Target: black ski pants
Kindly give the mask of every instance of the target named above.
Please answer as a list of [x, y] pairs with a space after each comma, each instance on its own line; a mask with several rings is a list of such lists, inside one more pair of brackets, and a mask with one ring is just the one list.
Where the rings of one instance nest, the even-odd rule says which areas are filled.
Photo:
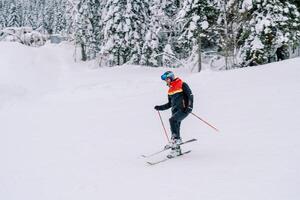
[[189, 113], [186, 113], [180, 110], [175, 111], [177, 112], [172, 113], [172, 117], [169, 119], [170, 125], [172, 136], [172, 138], [179, 139], [180, 137], [180, 131], [181, 121], [188, 116]]

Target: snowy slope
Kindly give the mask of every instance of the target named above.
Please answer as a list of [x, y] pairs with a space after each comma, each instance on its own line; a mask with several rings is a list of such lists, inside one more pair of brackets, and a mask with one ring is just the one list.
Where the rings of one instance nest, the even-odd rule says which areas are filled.
[[[199, 142], [187, 145], [184, 149], [192, 149], [192, 154], [152, 167], [146, 165], [140, 154], [152, 152], [162, 147], [166, 142], [154, 105], [166, 103], [166, 86], [159, 78], [164, 69], [131, 66], [125, 67], [91, 69], [86, 64], [73, 62], [73, 48], [68, 45], [48, 45], [38, 49], [26, 47], [12, 43], [0, 43], [0, 187], [0, 199], [7, 200], [67, 200], [98, 199], [113, 200], [117, 199], [148, 200], [200, 200], [252, 200], [279, 199], [298, 200], [300, 196], [299, 188], [300, 182], [299, 108], [300, 96], [300, 78], [299, 58], [258, 67], [222, 72], [212, 72], [208, 71], [198, 74], [192, 74], [183, 69], [175, 70], [191, 87], [195, 96], [194, 112], [219, 128], [221, 132], [216, 132], [191, 115], [182, 123], [182, 134], [184, 139], [197, 138]], [[162, 112], [166, 125], [170, 112]]]

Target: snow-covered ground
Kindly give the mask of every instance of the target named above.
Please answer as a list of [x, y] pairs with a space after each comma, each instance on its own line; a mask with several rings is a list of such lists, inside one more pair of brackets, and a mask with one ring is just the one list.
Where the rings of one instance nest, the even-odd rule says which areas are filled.
[[[148, 166], [140, 155], [158, 150], [167, 142], [157, 114], [153, 106], [167, 102], [166, 85], [160, 79], [160, 75], [167, 69], [131, 66], [123, 67], [93, 69], [86, 64], [73, 62], [73, 48], [69, 44], [49, 45], [39, 48], [26, 47], [13, 43], [0, 43], [0, 200], [113, 200], [120, 199], [141, 200], [267, 200], [298, 200], [300, 196], [299, 186], [300, 182], [300, 123], [300, 59], [298, 58], [262, 66], [223, 72], [213, 72], [191, 73], [183, 69], [174, 71], [191, 86], [195, 96], [194, 112], [220, 129], [219, 134], [191, 115], [182, 124], [182, 139], [198, 138], [196, 143], [187, 144], [184, 148], [193, 150], [191, 154], [154, 166]], [[170, 111], [165, 111], [162, 115], [167, 127]], [[164, 155], [159, 155], [151, 160], [159, 159]]]

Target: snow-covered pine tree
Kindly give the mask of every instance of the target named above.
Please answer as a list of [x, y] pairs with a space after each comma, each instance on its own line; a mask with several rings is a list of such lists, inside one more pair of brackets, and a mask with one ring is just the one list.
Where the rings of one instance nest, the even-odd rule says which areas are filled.
[[33, 7], [36, 9], [38, 9], [32, 14], [34, 14], [33, 17], [35, 20], [33, 28], [34, 27], [35, 27], [39, 29], [44, 29], [42, 30], [48, 31], [45, 25], [46, 25], [45, 20], [47, 20], [47, 18], [44, 13], [45, 13], [45, 6], [46, 8], [45, 2], [39, 2], [39, 0], [35, 0], [33, 1], [34, 3]]
[[65, 6], [67, 0], [2, 0], [0, 3], [0, 27], [31, 27], [34, 29], [38, 29], [42, 31], [46, 30], [50, 32], [60, 32], [66, 28], [65, 17], [66, 10]]
[[215, 23], [218, 15], [217, 10], [213, 4], [213, 0], [185, 0], [183, 4], [183, 8], [181, 10], [178, 15], [177, 22], [182, 25], [182, 30], [181, 28], [182, 33], [180, 37], [180, 45], [183, 51], [187, 56], [192, 52], [193, 46], [198, 44], [200, 35], [201, 35], [203, 41], [204, 40], [209, 41], [211, 32], [208, 28]]
[[7, 27], [16, 27], [27, 26], [32, 27], [30, 21], [35, 21], [31, 17], [35, 7], [33, 7], [35, 0], [30, 1], [28, 0], [16, 0], [12, 1], [8, 0], [2, 0], [0, 3], [0, 27], [4, 28]]
[[164, 49], [163, 52], [162, 63], [164, 67], [174, 67], [175, 62], [176, 60], [176, 56], [172, 49], [171, 45], [169, 44], [167, 44]]
[[238, 47], [239, 33], [243, 25], [247, 19], [247, 11], [240, 9], [245, 1], [237, 0], [215, 0], [215, 4], [219, 14], [218, 17], [217, 23], [212, 26], [215, 33], [217, 33], [216, 36], [215, 44], [218, 48], [218, 50], [225, 58], [225, 69], [229, 69], [237, 65], [238, 61]]
[[143, 39], [144, 39], [147, 29], [147, 21], [149, 13], [149, 8], [148, 3], [142, 0], [108, 0], [105, 8], [104, 17], [104, 25], [103, 29], [104, 33], [104, 43], [102, 47], [102, 51], [104, 54], [108, 54], [108, 58], [111, 65], [120, 65], [128, 62], [136, 64], [139, 64], [142, 56]]
[[129, 29], [128, 36], [130, 42], [127, 42], [133, 47], [132, 51], [132, 55], [129, 61], [129, 63], [136, 64], [140, 64], [142, 55], [142, 50], [146, 33], [148, 29], [147, 25], [150, 23], [148, 22], [150, 13], [149, 6], [148, 2], [143, 0], [128, 0], [127, 3], [127, 14], [131, 22], [130, 23]]
[[275, 61], [276, 57], [276, 52], [280, 47], [282, 52], [286, 52], [287, 47], [295, 45], [299, 42], [300, 34], [300, 15], [296, 7], [288, 2], [282, 2], [279, 0], [254, 0], [252, 5], [250, 6], [248, 23], [245, 23], [241, 37], [245, 39], [241, 46], [242, 56], [244, 61], [243, 66], [249, 66], [258, 65]]
[[33, 27], [31, 28], [36, 29], [36, 20], [38, 16], [38, 8], [37, 6], [33, 6], [35, 5], [34, 3], [35, 1], [32, 2], [28, 1], [24, 1], [24, 5], [23, 9], [24, 17], [22, 26]]
[[76, 6], [77, 5], [76, 0], [64, 0], [65, 2], [66, 8], [65, 12], [66, 22], [65, 32], [70, 38], [74, 38], [75, 28], [75, 20], [77, 15], [77, 11]]
[[16, 3], [16, 9], [18, 14], [19, 20], [19, 26], [24, 26], [24, 22], [26, 17], [25, 15], [26, 5], [26, 0], [20, 1], [21, 0], [17, 0]]
[[66, 2], [61, 0], [53, 0], [53, 6], [55, 13], [54, 11], [54, 16], [53, 29], [52, 27], [53, 33], [60, 33], [64, 32], [64, 31], [66, 27]]
[[149, 24], [147, 25], [148, 29], [145, 35], [144, 42], [142, 50], [142, 54], [141, 63], [143, 65], [153, 66], [157, 67], [162, 65], [162, 57], [163, 49], [165, 45], [162, 38], [159, 36], [161, 36], [162, 24], [161, 22], [163, 21], [164, 15], [163, 11], [161, 10], [161, 6], [160, 2], [156, 2], [155, 0], [151, 2], [150, 7], [150, 13], [148, 22]]
[[174, 18], [177, 13], [180, 6], [180, 1], [176, 0], [158, 0], [160, 1], [156, 1], [156, 3], [159, 3], [164, 13], [164, 15], [168, 16], [170, 18]]
[[[176, 22], [177, 14], [180, 10], [182, 8], [182, 4], [180, 1], [176, 0], [161, 0], [161, 3], [160, 8], [163, 13], [164, 17], [163, 15], [164, 22], [163, 20], [161, 23], [163, 30], [164, 31], [169, 35], [166, 35], [170, 38], [172, 37], [174, 38], [179, 36], [180, 34], [178, 27]], [[169, 41], [171, 40], [169, 39], [168, 39]]]
[[101, 46], [102, 42], [103, 34], [101, 23], [101, 19], [103, 8], [103, 6], [105, 2], [104, 0], [94, 0], [92, 6], [91, 12], [94, 17], [90, 19], [91, 23], [93, 32], [93, 36], [90, 48], [91, 49], [90, 56], [91, 59], [94, 59], [100, 51]]
[[103, 11], [103, 19], [102, 23], [103, 27], [103, 44], [101, 48], [101, 53], [107, 57], [106, 59], [109, 64], [113, 66], [114, 65], [119, 65], [125, 63], [122, 61], [123, 51], [126, 51], [126, 48], [124, 44], [124, 36], [127, 30], [125, 24], [125, 19], [124, 21], [126, 5], [126, 0], [120, 0], [122, 1], [114, 0], [108, 0]]
[[53, 32], [53, 26], [55, 18], [55, 7], [53, 2], [44, 1], [40, 3], [43, 12], [42, 13], [42, 26], [48, 33], [52, 34]]
[[84, 61], [88, 60], [88, 46], [90, 46], [91, 38], [93, 33], [92, 32], [92, 26], [89, 19], [93, 17], [90, 12], [89, 1], [90, 0], [80, 0], [77, 5], [77, 12], [75, 28], [75, 36], [76, 44], [80, 46], [81, 50], [81, 59]]
[[[296, 6], [297, 7], [299, 12], [300, 12], [300, 1], [298, 0], [287, 0], [288, 2]], [[285, 3], [287, 1], [285, 0], [281, 0], [282, 3]]]
[[21, 16], [20, 10], [17, 9], [18, 5], [18, 3], [14, 0], [9, 3], [9, 9], [7, 19], [7, 27], [20, 27], [21, 23], [21, 18], [20, 14]]
[[5, 1], [0, 1], [0, 30], [6, 27], [7, 27], [7, 20], [6, 16], [8, 15], [8, 6]]
[[75, 35], [76, 43], [80, 45], [82, 54], [82, 61], [94, 59], [99, 51], [100, 41], [100, 33], [101, 35], [99, 28], [100, 20], [100, 16], [101, 14], [99, 10], [100, 8], [100, 1], [98, 0], [80, 0], [78, 3], [77, 8], [77, 12], [75, 30]]
[[[164, 50], [168, 50], [172, 51], [172, 56], [174, 53], [176, 57], [181, 57], [181, 49], [178, 43], [178, 38], [180, 35], [180, 25], [179, 27], [175, 20], [177, 14], [181, 7], [181, 2], [178, 0], [151, 0], [150, 3], [150, 9], [151, 13], [149, 19], [148, 31], [145, 38], [145, 42], [143, 47], [143, 51], [142, 64], [154, 66], [163, 66], [163, 60], [166, 60], [168, 56]], [[167, 59], [173, 60], [173, 57]], [[173, 63], [168, 65], [173, 65]], [[165, 46], [168, 45], [168, 48]]]
[[142, 49], [141, 64], [144, 65], [158, 67], [159, 65], [159, 54], [161, 51], [159, 48], [159, 42], [160, 44], [159, 38], [156, 31], [155, 24], [157, 22], [154, 22], [149, 24], [149, 28], [146, 34], [145, 33], [144, 43]]
[[[181, 1], [175, 0], [155, 0], [154, 2], [157, 8], [157, 16], [159, 16], [160, 26], [159, 36], [160, 42], [160, 48], [162, 55], [161, 60], [166, 60], [168, 55], [164, 53], [167, 52], [173, 51], [172, 52], [176, 57], [181, 58], [185, 56], [183, 54], [182, 56], [181, 46], [178, 42], [178, 38], [180, 37], [181, 33], [181, 26], [180, 22], [179, 25], [176, 20], [177, 14], [180, 10], [182, 8], [182, 4]], [[168, 58], [173, 61], [173, 56], [172, 58]], [[173, 63], [169, 65], [172, 65], [176, 63]], [[166, 48], [167, 45], [171, 45], [167, 47]], [[164, 50], [169, 50], [167, 51]]]

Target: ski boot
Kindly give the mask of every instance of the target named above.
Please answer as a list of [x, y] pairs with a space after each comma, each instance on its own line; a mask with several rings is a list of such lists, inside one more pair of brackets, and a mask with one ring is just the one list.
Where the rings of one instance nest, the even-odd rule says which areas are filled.
[[172, 142], [171, 151], [169, 155], [166, 156], [169, 158], [173, 158], [177, 156], [181, 155], [181, 150], [180, 145], [182, 142], [183, 141], [179, 138], [180, 139], [173, 139]]
[[177, 156], [180, 156], [182, 154], [180, 146], [179, 146], [175, 148], [170, 149], [172, 150], [171, 151], [167, 156], [167, 158], [173, 158]]
[[164, 148], [167, 149], [171, 149], [176, 147], [180, 145], [182, 142], [181, 138], [177, 139], [176, 139], [172, 137], [170, 142], [166, 145], [165, 146]]

